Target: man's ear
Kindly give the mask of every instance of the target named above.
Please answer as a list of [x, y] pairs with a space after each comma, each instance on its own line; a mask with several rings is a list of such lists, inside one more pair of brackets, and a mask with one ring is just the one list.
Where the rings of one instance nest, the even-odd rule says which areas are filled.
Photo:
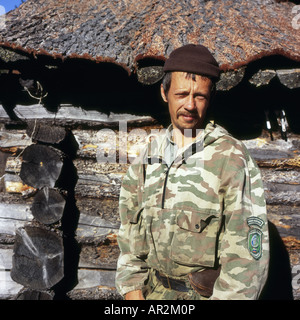
[[162, 83], [161, 85], [161, 94], [163, 100], [165, 100], [163, 101], [167, 103], [168, 101], [167, 97], [164, 90]]

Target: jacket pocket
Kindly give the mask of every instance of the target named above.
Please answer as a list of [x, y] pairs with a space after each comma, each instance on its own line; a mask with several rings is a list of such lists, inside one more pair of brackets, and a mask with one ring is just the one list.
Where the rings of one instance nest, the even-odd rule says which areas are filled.
[[220, 226], [218, 213], [209, 210], [199, 211], [190, 211], [182, 210], [177, 216], [176, 222], [177, 224], [177, 229], [174, 235], [171, 247], [171, 259], [182, 265], [195, 266], [200, 266], [213, 267], [215, 264], [217, 247], [219, 224]]
[[149, 247], [147, 242], [146, 233], [146, 229], [145, 220], [142, 214], [144, 208], [142, 208], [139, 210], [131, 217], [130, 222], [130, 231], [129, 235], [130, 237], [129, 241], [130, 245], [130, 249], [131, 253], [132, 253], [138, 257], [146, 257], [149, 252]]

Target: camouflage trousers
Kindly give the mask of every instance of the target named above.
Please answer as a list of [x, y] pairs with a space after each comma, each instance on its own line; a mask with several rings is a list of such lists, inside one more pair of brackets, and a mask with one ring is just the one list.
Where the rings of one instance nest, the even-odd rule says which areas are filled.
[[182, 292], [174, 290], [167, 288], [165, 288], [162, 284], [157, 278], [155, 274], [155, 270], [151, 270], [149, 274], [149, 278], [148, 283], [143, 293], [146, 300], [206, 300], [208, 299], [195, 292], [187, 280], [186, 285], [187, 286], [189, 290], [186, 292]]

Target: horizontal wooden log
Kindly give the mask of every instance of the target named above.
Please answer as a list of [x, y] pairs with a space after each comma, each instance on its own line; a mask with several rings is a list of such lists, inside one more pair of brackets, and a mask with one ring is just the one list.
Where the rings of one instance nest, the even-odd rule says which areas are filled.
[[[105, 164], [96, 162], [96, 159], [88, 159], [78, 158], [73, 161], [75, 167], [76, 167], [78, 175], [84, 176], [85, 175], [89, 175], [114, 174], [125, 174], [129, 168], [129, 164], [111, 163], [105, 163]], [[9, 160], [11, 158], [8, 158], [8, 162]], [[14, 161], [12, 161], [13, 165]], [[8, 169], [8, 167], [5, 168]]]
[[80, 225], [83, 229], [86, 225], [88, 227], [105, 228], [118, 229], [120, 225], [120, 223], [118, 222], [113, 222], [104, 219], [99, 216], [93, 216], [82, 213], [81, 212], [79, 219], [79, 227]]
[[261, 162], [269, 160], [284, 160], [297, 158], [300, 154], [299, 145], [299, 136], [294, 134], [289, 133], [287, 141], [282, 140], [278, 133], [274, 133], [274, 140], [272, 141], [269, 136], [267, 132], [263, 132], [261, 136], [255, 139], [247, 140], [242, 140], [256, 161]]
[[0, 271], [9, 270], [11, 270], [12, 266], [13, 247], [13, 245], [0, 245]]
[[[105, 166], [102, 164], [98, 164], [90, 161], [86, 167], [87, 162], [81, 163], [78, 161], [74, 164], [79, 166], [79, 170], [77, 172], [77, 177], [78, 179], [75, 185], [75, 196], [81, 198], [85, 197], [94, 198], [110, 198], [117, 199], [119, 195], [119, 192], [122, 180], [128, 166], [122, 166], [112, 164], [103, 169]], [[21, 178], [18, 174], [21, 170], [20, 161], [12, 157], [7, 160], [6, 173], [4, 177], [5, 190], [9, 193], [20, 193], [24, 196], [34, 195], [37, 189], [29, 186], [21, 180]], [[37, 187], [42, 188], [47, 183], [52, 186], [56, 184], [57, 180], [53, 179], [53, 175], [40, 181], [38, 177], [32, 180], [26, 182], [33, 184]], [[86, 172], [91, 174], [80, 174], [85, 172], [84, 167], [87, 168]], [[65, 177], [71, 181], [71, 176], [69, 175]], [[10, 172], [13, 172], [17, 174], [12, 174]], [[56, 178], [59, 172], [57, 171]], [[75, 179], [74, 175], [73, 179]]]
[[[73, 129], [72, 132], [78, 144], [77, 158], [94, 159], [97, 163], [101, 164], [100, 160], [102, 159], [106, 162], [101, 165], [120, 164], [124, 164], [119, 161], [129, 156], [129, 162], [135, 158], [144, 147], [150, 134], [162, 134], [163, 130], [161, 126], [153, 126], [145, 126], [133, 129], [127, 128], [127, 131], [118, 131], [118, 129], [82, 130]], [[274, 133], [274, 141], [271, 140], [267, 132], [263, 132], [261, 136], [255, 139], [247, 140], [243, 141], [255, 159], [264, 166], [269, 162], [277, 160], [293, 160], [300, 156], [300, 138], [297, 134], [288, 133], [288, 140], [284, 142], [278, 133]], [[0, 148], [14, 148], [18, 147], [22, 149], [30, 144], [30, 139], [26, 138], [26, 134], [25, 130], [8, 130], [0, 133]], [[116, 158], [108, 157], [110, 151]], [[115, 161], [108, 162], [111, 159]]]
[[77, 183], [75, 187], [75, 192], [76, 196], [82, 197], [101, 198], [107, 198], [118, 199], [121, 185], [121, 181], [124, 174], [110, 174], [112, 175], [92, 176], [80, 176]]
[[0, 299], [3, 300], [10, 300], [24, 287], [12, 280], [10, 275], [10, 271], [4, 270], [0, 270]]
[[[105, 245], [105, 240], [104, 243], [101, 240], [101, 235], [99, 235], [98, 247], [95, 243], [97, 242], [94, 237], [92, 242], [88, 242], [92, 239], [83, 239], [81, 256], [79, 264], [79, 269], [84, 267], [89, 268], [89, 271], [93, 269], [98, 272], [97, 268], [101, 267], [113, 270], [113, 265], [110, 266], [107, 264], [100, 263], [101, 259], [99, 259], [100, 254], [101, 256], [102, 248], [100, 245]], [[293, 221], [289, 218], [294, 215], [294, 221], [298, 219], [299, 224], [299, 215], [297, 216], [298, 211], [298, 207], [278, 206], [268, 206], [268, 211], [270, 220], [274, 223], [280, 232], [281, 236], [285, 236], [287, 231], [289, 228], [288, 222]], [[290, 236], [283, 238], [289, 252], [290, 257], [294, 260], [299, 254], [298, 247], [294, 244], [300, 243], [298, 239]], [[81, 221], [87, 224], [99, 224], [95, 221], [98, 220], [93, 221], [93, 217], [86, 217], [88, 218]], [[113, 246], [107, 244], [107, 249], [110, 249], [106, 252], [110, 257], [109, 250], [111, 251]], [[81, 289], [75, 287], [72, 291], [76, 295], [76, 291]], [[116, 251], [114, 261], [116, 262], [117, 255]], [[291, 261], [292, 266], [295, 265], [293, 261]], [[111, 238], [110, 233], [107, 235]], [[94, 280], [94, 284], [96, 283]]]
[[[103, 270], [78, 269], [78, 283], [67, 295], [73, 300], [89, 300], [93, 299], [112, 300], [121, 299], [121, 296], [115, 291], [115, 271]], [[53, 299], [51, 293], [47, 292], [40, 292], [30, 289], [24, 290], [24, 287], [11, 279], [10, 274], [10, 270], [0, 271], [0, 299], [2, 300], [6, 299], [13, 300], [49, 300]]]
[[78, 272], [78, 280], [79, 278], [78, 285], [73, 289], [82, 289], [89, 288], [97, 286], [115, 287], [115, 273], [114, 271], [94, 270], [83, 269], [79, 269]]
[[275, 184], [280, 184], [285, 185], [283, 184], [290, 185], [294, 185], [295, 187], [300, 184], [300, 172], [297, 168], [297, 170], [293, 169], [285, 170], [287, 169], [280, 169], [278, 168], [275, 170], [271, 168], [266, 168], [264, 167], [260, 169], [262, 176], [263, 180], [264, 180], [266, 185], [274, 183]]
[[[83, 246], [82, 259], [83, 266], [87, 267], [96, 266], [98, 262], [100, 267], [104, 268], [105, 263], [101, 260], [99, 251], [100, 253], [102, 249], [104, 256], [110, 250], [116, 254], [117, 251], [116, 236], [120, 224], [119, 221], [112, 222], [97, 216], [92, 216], [81, 213], [79, 219], [78, 227], [76, 231], [76, 240]], [[300, 222], [299, 207], [280, 204], [278, 205], [268, 205], [267, 207], [269, 220], [276, 225], [282, 238], [290, 236], [299, 242], [300, 236], [299, 228]], [[24, 225], [29, 222], [32, 217], [29, 205], [15, 205], [11, 204], [3, 205], [0, 205], [0, 219], [2, 228], [0, 232], [10, 232], [11, 235], [15, 235], [16, 227]], [[111, 268], [115, 263], [116, 256], [111, 256], [112, 260], [107, 260], [106, 268]], [[6, 209], [5, 211], [1, 210], [1, 206]], [[93, 254], [89, 259], [89, 253]], [[97, 259], [92, 257], [96, 255]], [[108, 253], [105, 257], [109, 257]]]
[[[74, 161], [78, 176], [78, 180], [75, 191], [76, 203], [80, 213], [79, 223], [76, 232], [76, 239], [81, 247], [79, 261], [78, 272], [83, 269], [100, 272], [114, 272], [119, 251], [115, 238], [119, 227], [118, 202], [118, 194], [122, 179], [128, 167], [128, 164], [116, 163], [98, 163], [97, 158], [97, 152], [99, 148], [99, 134], [94, 130], [77, 130], [75, 137], [80, 145], [78, 156]], [[299, 234], [299, 174], [299, 136], [290, 134], [287, 143], [279, 138], [271, 141], [266, 136], [245, 142], [260, 166], [265, 184], [269, 218], [278, 230], [288, 251], [292, 267], [299, 264], [300, 239]], [[10, 212], [9, 207], [17, 200], [18, 195], [26, 193], [22, 188], [22, 184], [14, 191], [10, 182], [19, 183], [18, 173], [20, 172], [22, 157], [16, 158], [17, 154], [6, 161], [6, 174], [3, 179], [6, 183], [6, 193], [0, 194], [0, 201], [9, 201], [4, 212]], [[14, 219], [0, 216], [0, 243], [1, 243], [1, 230], [10, 232], [11, 242], [2, 242], [3, 243], [13, 243], [16, 229], [30, 222], [33, 218], [30, 209], [33, 199], [27, 199], [27, 204], [23, 204], [23, 210], [27, 208], [28, 217], [23, 220], [18, 217]], [[100, 291], [114, 292], [114, 285], [106, 286], [97, 274], [90, 278], [94, 277], [93, 294], [101, 295]], [[83, 288], [77, 287], [70, 292], [74, 297], [93, 292], [87, 284]], [[137, 135], [132, 135], [128, 143], [130, 148], [140, 142]], [[15, 134], [21, 138], [25, 131], [8, 130], [4, 133]], [[31, 142], [29, 138], [28, 142], [21, 141], [18, 150], [26, 148]], [[14, 142], [10, 143], [8, 138], [3, 145], [7, 148], [14, 148]], [[113, 130], [118, 139], [118, 130]], [[101, 283], [95, 288], [94, 283]], [[14, 206], [21, 206], [17, 202]], [[0, 137], [0, 148], [2, 142]]]
[[17, 283], [11, 279], [11, 277], [10, 272], [12, 268], [13, 246], [14, 245], [7, 246], [7, 245], [3, 247], [0, 245], [0, 298], [1, 300], [12, 299], [23, 287], [22, 285]]
[[23, 226], [31, 221], [33, 217], [30, 208], [30, 206], [22, 204], [10, 204], [0, 203], [0, 234], [4, 234], [13, 235], [13, 237], [16, 233], [16, 229]]
[[23, 148], [32, 144], [31, 138], [27, 135], [25, 130], [16, 130], [10, 131], [12, 130], [8, 130], [6, 131], [1, 131], [0, 134], [0, 147], [2, 148], [19, 147], [23, 147]]
[[103, 199], [91, 198], [87, 197], [81, 198], [77, 196], [76, 199], [76, 205], [80, 213], [80, 219], [85, 215], [94, 217], [98, 217], [106, 221], [110, 222], [114, 225], [118, 225], [120, 220], [119, 217], [119, 206], [118, 199]]
[[299, 169], [300, 167], [300, 158], [299, 156], [294, 158], [289, 158], [285, 159], [283, 158], [279, 159], [267, 160], [257, 161], [258, 165], [262, 168], [262, 167], [273, 168], [276, 170], [279, 169], [288, 169], [286, 170], [293, 169]]
[[[282, 238], [292, 237], [296, 242], [300, 240], [300, 207], [294, 206], [286, 205], [282, 204], [268, 205], [267, 208], [268, 218], [277, 228], [279, 233]], [[300, 245], [298, 249], [300, 250]]]
[[[102, 242], [104, 236], [108, 235], [117, 231], [119, 227], [120, 223], [117, 219], [117, 217], [111, 218], [111, 221], [95, 215], [86, 215], [83, 210], [80, 214], [76, 233], [79, 241], [85, 243], [90, 243], [91, 239], [97, 242], [97, 237], [99, 237]], [[31, 211], [31, 204], [24, 204], [0, 203], [0, 234], [9, 234], [15, 236], [17, 228], [22, 227], [32, 222], [34, 217]], [[105, 217], [105, 213], [103, 216]]]
[[300, 206], [300, 171], [292, 169], [288, 170], [283, 169], [279, 170], [268, 169], [264, 168], [261, 168], [262, 178], [264, 185], [265, 191], [265, 195], [267, 203], [271, 205], [284, 205], [282, 204]]
[[268, 205], [291, 205], [300, 206], [299, 195], [300, 194], [296, 191], [292, 192], [293, 191], [284, 191], [280, 192], [276, 191], [272, 192], [267, 190], [266, 189], [265, 194], [266, 201]]
[[126, 126], [114, 130], [110, 129], [102, 129], [97, 131], [87, 130], [86, 131], [80, 130], [73, 130], [73, 133], [79, 145], [79, 148], [77, 154], [78, 157], [98, 159], [96, 160], [100, 163], [124, 163], [131, 162], [138, 156], [145, 146], [148, 140], [148, 136], [151, 134], [161, 134], [164, 132], [161, 126], [144, 126], [140, 128], [135, 128], [131, 130]]
[[29, 186], [23, 182], [19, 176], [19, 175], [14, 174], [10, 174], [6, 173], [4, 176], [4, 179], [5, 191], [9, 193], [21, 193], [23, 197], [24, 196], [29, 196], [35, 194], [36, 190], [37, 189], [30, 186]]
[[117, 266], [117, 260], [119, 256], [120, 252], [119, 247], [117, 241], [117, 231], [111, 231], [105, 236], [97, 238], [91, 238], [90, 243], [81, 243], [81, 248], [79, 266], [87, 268], [95, 268], [108, 269], [115, 270]]
[[[126, 121], [128, 125], [144, 125], [155, 124], [156, 122], [152, 117], [145, 115], [134, 115], [126, 113], [119, 114], [113, 113], [107, 114], [96, 110], [85, 110], [79, 107], [67, 104], [61, 104], [61, 105], [57, 112], [51, 112], [39, 104], [27, 106], [23, 105], [18, 105], [13, 109], [18, 118], [27, 122], [31, 120], [37, 120], [41, 123], [49, 123], [50, 119], [58, 126], [76, 127], [84, 125], [91, 128], [95, 127], [99, 128], [100, 126], [107, 127], [115, 127], [119, 125], [119, 122]], [[1, 104], [0, 105], [0, 123], [6, 123], [9, 119], [9, 117]]]
[[[93, 161], [85, 161], [85, 163], [89, 163], [87, 171], [90, 175], [80, 174], [84, 172], [85, 164], [82, 164], [78, 159], [76, 164], [80, 166], [80, 172], [77, 183], [75, 187], [75, 196], [79, 199], [83, 199], [86, 197], [90, 199], [114, 199], [114, 201], [118, 201], [121, 184], [125, 173], [118, 172], [118, 165], [116, 165], [116, 173], [101, 173], [101, 166], [97, 167], [95, 163], [95, 167], [99, 174], [93, 175]], [[286, 171], [286, 167], [278, 167], [276, 171], [272, 168], [263, 166], [261, 169], [263, 182], [264, 183], [266, 200], [268, 204], [278, 204], [282, 203], [300, 205], [300, 184], [299, 180], [300, 174], [296, 166], [291, 167], [292, 169]], [[8, 175], [5, 177], [6, 191], [9, 192], [19, 192], [26, 195], [27, 187], [22, 185], [18, 179], [18, 176], [12, 176]], [[11, 184], [15, 184], [19, 187], [12, 187]], [[124, 167], [122, 167], [122, 172]]]

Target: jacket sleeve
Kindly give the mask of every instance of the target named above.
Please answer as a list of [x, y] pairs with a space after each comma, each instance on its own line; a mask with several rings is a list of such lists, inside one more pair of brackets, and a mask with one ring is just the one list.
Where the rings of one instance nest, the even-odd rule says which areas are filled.
[[269, 244], [268, 225], [263, 186], [259, 169], [254, 161], [248, 153], [247, 155], [246, 165], [237, 167], [235, 163], [239, 163], [241, 158], [236, 159], [233, 157], [226, 168], [226, 174], [224, 189], [224, 230], [219, 251], [221, 270], [220, 276], [215, 283], [213, 294], [210, 299], [231, 300], [257, 300], [267, 278], [269, 261]]
[[119, 206], [121, 224], [118, 236], [118, 242], [120, 250], [120, 254], [117, 265], [116, 280], [116, 287], [120, 294], [124, 295], [128, 292], [135, 290], [141, 289], [143, 288], [148, 277], [148, 269], [143, 257], [135, 254], [132, 247], [134, 242], [132, 238], [134, 237], [131, 222], [140, 208], [142, 190], [139, 182], [143, 174], [142, 169], [142, 165], [138, 164], [134, 164], [129, 167], [127, 174], [124, 177], [120, 193]]

